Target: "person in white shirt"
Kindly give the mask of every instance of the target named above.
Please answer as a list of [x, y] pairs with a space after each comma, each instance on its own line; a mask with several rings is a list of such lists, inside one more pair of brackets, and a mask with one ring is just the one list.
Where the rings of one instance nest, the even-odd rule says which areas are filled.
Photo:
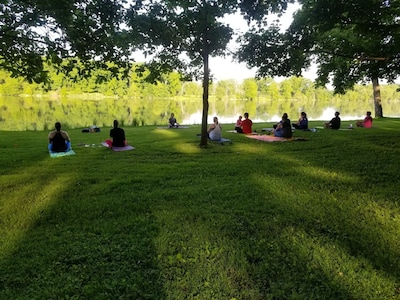
[[210, 139], [216, 141], [221, 140], [222, 136], [222, 126], [219, 124], [217, 116], [216, 118], [215, 116], [213, 120], [214, 122], [214, 123], [210, 125], [207, 131]]

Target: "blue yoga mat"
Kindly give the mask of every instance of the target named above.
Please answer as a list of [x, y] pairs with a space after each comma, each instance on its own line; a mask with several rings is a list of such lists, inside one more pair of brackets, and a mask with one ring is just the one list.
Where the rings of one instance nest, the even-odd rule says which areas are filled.
[[72, 149], [66, 152], [49, 152], [50, 157], [54, 157], [53, 158], [57, 157], [61, 157], [73, 155], [77, 155], [76, 154]]

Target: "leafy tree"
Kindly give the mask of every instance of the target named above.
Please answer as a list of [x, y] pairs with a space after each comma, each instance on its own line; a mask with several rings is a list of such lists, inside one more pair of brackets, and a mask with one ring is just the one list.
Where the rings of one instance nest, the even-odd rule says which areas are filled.
[[248, 67], [258, 67], [260, 76], [283, 76], [300, 75], [303, 68], [309, 66], [314, 58], [318, 66], [318, 77], [316, 81], [317, 85], [324, 85], [331, 81], [336, 93], [341, 93], [353, 87], [356, 82], [372, 81], [374, 91], [375, 115], [379, 117], [383, 116], [380, 96], [379, 79], [385, 79], [389, 82], [393, 82], [400, 74], [400, 22], [398, 16], [400, 2], [396, 0], [388, 0], [384, 1], [372, 0], [337, 1], [323, 0], [312, 1], [308, 0], [300, 0], [301, 8], [294, 16], [293, 22], [285, 33], [280, 32], [278, 26], [272, 26], [267, 29], [255, 27], [241, 39], [242, 46], [238, 54], [239, 60], [247, 61]]
[[209, 103], [208, 104], [210, 76], [209, 56], [226, 55], [226, 48], [233, 35], [233, 29], [220, 21], [225, 15], [234, 14], [239, 10], [249, 20], [263, 21], [269, 11], [278, 12], [286, 9], [287, 0], [279, 0], [270, 2], [253, 0], [195, 0], [191, 1], [185, 0], [166, 0], [164, 1], [151, 1], [143, 3], [144, 7], [138, 10], [133, 4], [127, 16], [131, 19], [127, 22], [133, 36], [141, 33], [145, 41], [144, 48], [145, 54], [152, 55], [152, 60], [148, 66], [152, 71], [152, 75], [164, 70], [169, 71], [173, 69], [184, 72], [189, 76], [202, 77], [203, 87], [202, 133], [200, 146], [207, 146], [207, 122]]
[[245, 79], [242, 84], [243, 91], [243, 95], [246, 100], [251, 101], [256, 99], [257, 97], [258, 86], [256, 80], [254, 79]]
[[[3, 0], [0, 4], [1, 17], [0, 22], [0, 68], [10, 71], [13, 77], [22, 76], [30, 82], [48, 82], [48, 77], [43, 62], [48, 61], [59, 66], [59, 70], [67, 74], [74, 65], [72, 61], [70, 65], [62, 65], [63, 58], [70, 57], [80, 57], [84, 63], [80, 65], [80, 75], [89, 75], [94, 66], [108, 68], [102, 63], [108, 61], [117, 61], [122, 64], [129, 53], [124, 32], [120, 27], [125, 11], [122, 1], [108, 0], [60, 0], [56, 1], [40, 0]], [[108, 69], [115, 74], [115, 68]], [[133, 44], [132, 36], [129, 44]]]

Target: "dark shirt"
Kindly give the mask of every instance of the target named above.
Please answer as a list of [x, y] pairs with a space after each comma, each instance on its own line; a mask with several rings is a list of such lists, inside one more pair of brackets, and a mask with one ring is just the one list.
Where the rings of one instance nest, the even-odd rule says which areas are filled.
[[123, 129], [118, 127], [119, 128], [114, 128], [110, 130], [110, 137], [114, 138], [113, 139], [113, 141], [112, 146], [119, 147], [124, 147], [125, 145], [125, 134]]
[[62, 136], [60, 132], [57, 132], [54, 136], [50, 141], [51, 145], [52, 143], [51, 150], [51, 151], [56, 152], [65, 152], [67, 149], [67, 145], [66, 145], [64, 137]]
[[330, 125], [331, 129], [340, 129], [341, 124], [341, 120], [340, 117], [335, 117], [330, 121], [331, 127]]
[[282, 122], [282, 137], [287, 138], [291, 138], [292, 136], [292, 132], [291, 123], [289, 119], [288, 119]]
[[172, 117], [174, 118], [170, 117], [172, 118], [169, 118], [169, 124], [171, 127], [175, 126], [177, 122], [176, 118]]
[[307, 118], [303, 118], [300, 122], [299, 126], [297, 127], [300, 129], [308, 129], [308, 120]]

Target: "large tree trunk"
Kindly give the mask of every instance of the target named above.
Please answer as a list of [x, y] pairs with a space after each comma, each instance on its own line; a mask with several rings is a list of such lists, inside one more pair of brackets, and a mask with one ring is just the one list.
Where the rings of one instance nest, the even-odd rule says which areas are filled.
[[375, 111], [375, 117], [378, 118], [383, 117], [382, 103], [381, 100], [380, 87], [378, 78], [372, 78], [373, 90], [374, 103]]
[[200, 146], [207, 146], [208, 140], [207, 125], [209, 102], [208, 103], [209, 91], [209, 65], [208, 58], [209, 58], [208, 54], [203, 54], [204, 64], [204, 68], [203, 89], [203, 105], [202, 118], [201, 137]]

